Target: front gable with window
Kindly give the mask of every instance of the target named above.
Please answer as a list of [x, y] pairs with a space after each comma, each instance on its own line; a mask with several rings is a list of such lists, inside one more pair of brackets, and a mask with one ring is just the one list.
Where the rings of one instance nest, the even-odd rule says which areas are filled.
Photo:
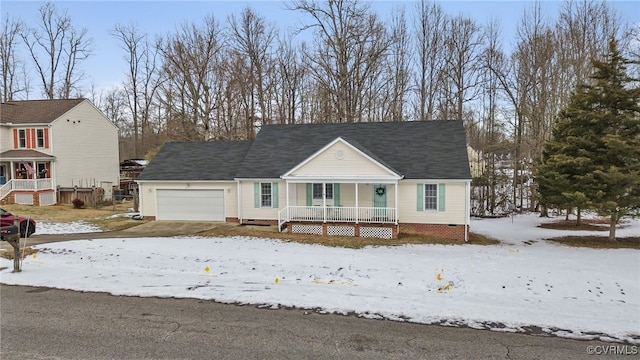
[[341, 138], [337, 138], [303, 161], [288, 172], [283, 175], [283, 178], [290, 180], [304, 179], [337, 178], [345, 178], [349, 177], [358, 178], [383, 178], [396, 179], [400, 177], [394, 171], [351, 144], [346, 140]]

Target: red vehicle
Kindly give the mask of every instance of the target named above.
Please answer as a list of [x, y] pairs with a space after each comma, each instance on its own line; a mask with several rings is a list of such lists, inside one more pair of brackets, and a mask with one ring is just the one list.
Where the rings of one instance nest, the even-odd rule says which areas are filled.
[[[28, 237], [32, 235], [36, 230], [36, 223], [33, 219], [21, 216], [18, 217], [20, 223], [19, 228], [21, 237]], [[0, 208], [0, 226], [7, 226], [14, 225], [14, 221], [16, 217], [12, 213]]]

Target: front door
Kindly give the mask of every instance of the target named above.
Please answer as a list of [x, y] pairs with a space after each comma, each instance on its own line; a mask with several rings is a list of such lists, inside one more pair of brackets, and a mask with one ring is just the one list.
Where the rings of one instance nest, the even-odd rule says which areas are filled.
[[8, 180], [7, 175], [7, 168], [6, 164], [1, 164], [0, 167], [0, 185], [4, 185]]
[[382, 208], [380, 209], [374, 209], [374, 217], [379, 219], [386, 218], [386, 209], [382, 209], [387, 207], [387, 188], [386, 184], [374, 184], [373, 189], [373, 206], [376, 208]]

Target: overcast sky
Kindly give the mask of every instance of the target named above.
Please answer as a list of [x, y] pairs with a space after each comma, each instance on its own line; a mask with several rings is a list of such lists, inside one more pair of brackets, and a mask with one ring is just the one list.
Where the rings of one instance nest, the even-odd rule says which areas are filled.
[[[177, 27], [187, 22], [199, 23], [207, 14], [213, 15], [219, 22], [224, 24], [230, 14], [239, 14], [245, 7], [251, 7], [259, 14], [277, 26], [282, 34], [288, 30], [294, 29], [305, 19], [300, 13], [287, 10], [284, 1], [210, 1], [53, 1], [60, 10], [67, 10], [76, 28], [87, 28], [95, 49], [93, 56], [81, 65], [87, 80], [87, 90], [91, 82], [99, 89], [108, 88], [122, 81], [126, 70], [126, 63], [117, 41], [110, 33], [115, 24], [136, 24], [139, 29], [148, 33], [152, 37], [174, 32]], [[503, 30], [503, 41], [506, 48], [513, 42], [516, 25], [524, 11], [531, 8], [533, 1], [513, 0], [511, 1], [440, 1], [444, 11], [449, 15], [463, 14], [475, 18], [481, 26], [487, 23], [494, 18], [500, 22]], [[0, 14], [3, 22], [7, 15], [20, 18], [30, 26], [37, 25], [38, 9], [43, 3], [42, 1], [9, 1], [1, 0], [0, 5]], [[414, 11], [417, 1], [371, 1], [372, 8], [386, 20], [394, 7], [403, 6], [407, 9], [408, 18]], [[610, 1], [614, 8], [620, 12], [624, 20], [630, 23], [640, 23], [640, 4], [636, 1]], [[562, 1], [543, 1], [542, 5], [550, 20], [554, 20]], [[37, 98], [41, 93], [34, 81], [30, 98]], [[26, 52], [22, 57], [27, 58]]]

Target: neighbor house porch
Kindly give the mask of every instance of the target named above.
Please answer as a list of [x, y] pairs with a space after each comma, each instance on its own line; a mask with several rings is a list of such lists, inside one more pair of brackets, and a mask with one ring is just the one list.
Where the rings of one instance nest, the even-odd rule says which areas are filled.
[[51, 157], [34, 151], [27, 154], [40, 156], [33, 160], [18, 160], [17, 156], [22, 156], [22, 153], [15, 154], [16, 150], [3, 153], [3, 159], [0, 163], [0, 204], [13, 203], [31, 205], [52, 205], [56, 203], [55, 185], [51, 176], [53, 163]]

